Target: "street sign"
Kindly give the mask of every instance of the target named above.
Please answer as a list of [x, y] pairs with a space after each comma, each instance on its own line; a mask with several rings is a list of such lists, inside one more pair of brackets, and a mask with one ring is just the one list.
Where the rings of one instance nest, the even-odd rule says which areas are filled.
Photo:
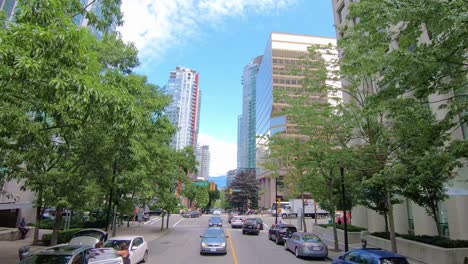
[[196, 186], [208, 186], [209, 184], [209, 182], [194, 182], [192, 183]]

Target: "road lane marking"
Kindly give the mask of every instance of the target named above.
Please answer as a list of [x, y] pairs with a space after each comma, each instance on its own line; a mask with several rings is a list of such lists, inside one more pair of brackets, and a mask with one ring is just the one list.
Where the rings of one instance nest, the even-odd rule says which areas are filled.
[[153, 219], [152, 219], [144, 223], [144, 225], [148, 224], [152, 225], [157, 222], [161, 220], [163, 218], [155, 218]]
[[231, 239], [231, 234], [229, 229], [227, 229], [228, 237], [228, 239], [229, 243], [233, 258], [234, 262], [234, 264], [238, 264], [238, 261], [237, 256], [235, 251], [234, 246]]
[[270, 227], [264, 223], [263, 224], [264, 226], [268, 228]]
[[174, 227], [186, 218], [183, 218], [181, 219], [174, 224], [173, 227]]

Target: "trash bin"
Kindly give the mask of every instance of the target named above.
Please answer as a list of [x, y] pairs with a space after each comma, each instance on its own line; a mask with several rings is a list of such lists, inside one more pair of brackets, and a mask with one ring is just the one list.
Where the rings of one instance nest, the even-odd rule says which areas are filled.
[[19, 248], [18, 252], [20, 261], [24, 258], [29, 254], [30, 247], [27, 246], [23, 246]]

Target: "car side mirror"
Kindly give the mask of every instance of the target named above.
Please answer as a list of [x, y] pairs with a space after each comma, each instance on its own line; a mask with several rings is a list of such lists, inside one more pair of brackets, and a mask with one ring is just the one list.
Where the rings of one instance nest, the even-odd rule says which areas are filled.
[[229, 236], [225, 236], [225, 238], [229, 238]]
[[139, 247], [135, 246], [134, 246], [130, 249], [133, 251], [137, 249]]
[[201, 236], [200, 234], [200, 238], [203, 238], [202, 234]]

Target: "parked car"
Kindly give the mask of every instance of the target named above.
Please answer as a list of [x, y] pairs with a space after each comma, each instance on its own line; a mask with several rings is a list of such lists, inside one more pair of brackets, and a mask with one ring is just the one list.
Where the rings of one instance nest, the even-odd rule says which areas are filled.
[[285, 249], [293, 252], [297, 258], [304, 257], [315, 257], [324, 259], [328, 257], [328, 249], [327, 244], [323, 243], [319, 237], [311, 233], [296, 232], [291, 235], [291, 238], [286, 238], [284, 244]]
[[268, 236], [269, 240], [273, 240], [276, 244], [280, 244], [284, 243], [285, 238], [289, 238], [293, 233], [297, 232], [297, 228], [293, 225], [287, 224], [277, 224], [272, 226], [269, 230]]
[[130, 253], [130, 258], [131, 264], [134, 264], [142, 262], [144, 263], [147, 261], [148, 253], [148, 245], [142, 236], [118, 236], [108, 239], [104, 245], [105, 248], [113, 248], [120, 251], [120, 243], [126, 243], [129, 249]]
[[242, 233], [244, 234], [251, 233], [258, 235], [259, 235], [260, 231], [260, 226], [256, 218], [248, 218], [243, 221], [242, 229]]
[[203, 235], [200, 236], [201, 240], [200, 245], [200, 253], [201, 255], [206, 254], [227, 254], [227, 245], [226, 238], [229, 238], [225, 234], [223, 229], [221, 228], [208, 228]]
[[73, 264], [77, 263], [98, 264], [123, 264], [123, 260], [114, 249], [102, 248], [95, 248], [88, 246], [62, 244], [43, 249], [25, 257], [20, 262], [20, 264], [43, 264], [47, 263], [60, 264]]
[[217, 216], [214, 216], [210, 218], [208, 222], [209, 222], [209, 227], [222, 227], [222, 221], [221, 217]]
[[231, 220], [231, 227], [234, 228], [241, 228], [242, 226], [243, 221], [241, 220], [243, 220], [241, 216], [234, 216]]
[[108, 233], [100, 229], [88, 228], [90, 229], [83, 229], [75, 233], [71, 236], [71, 239], [68, 244], [72, 245], [87, 246], [95, 247], [98, 242], [104, 243], [107, 239], [108, 237]]
[[190, 213], [190, 218], [197, 218], [201, 216], [201, 213], [198, 211], [193, 211], [191, 212]]
[[407, 258], [401, 255], [385, 250], [378, 248], [368, 248], [364, 249], [357, 249], [351, 250], [347, 252], [343, 255], [334, 260], [333, 260], [332, 264], [352, 264], [356, 263], [379, 264], [408, 264]]

